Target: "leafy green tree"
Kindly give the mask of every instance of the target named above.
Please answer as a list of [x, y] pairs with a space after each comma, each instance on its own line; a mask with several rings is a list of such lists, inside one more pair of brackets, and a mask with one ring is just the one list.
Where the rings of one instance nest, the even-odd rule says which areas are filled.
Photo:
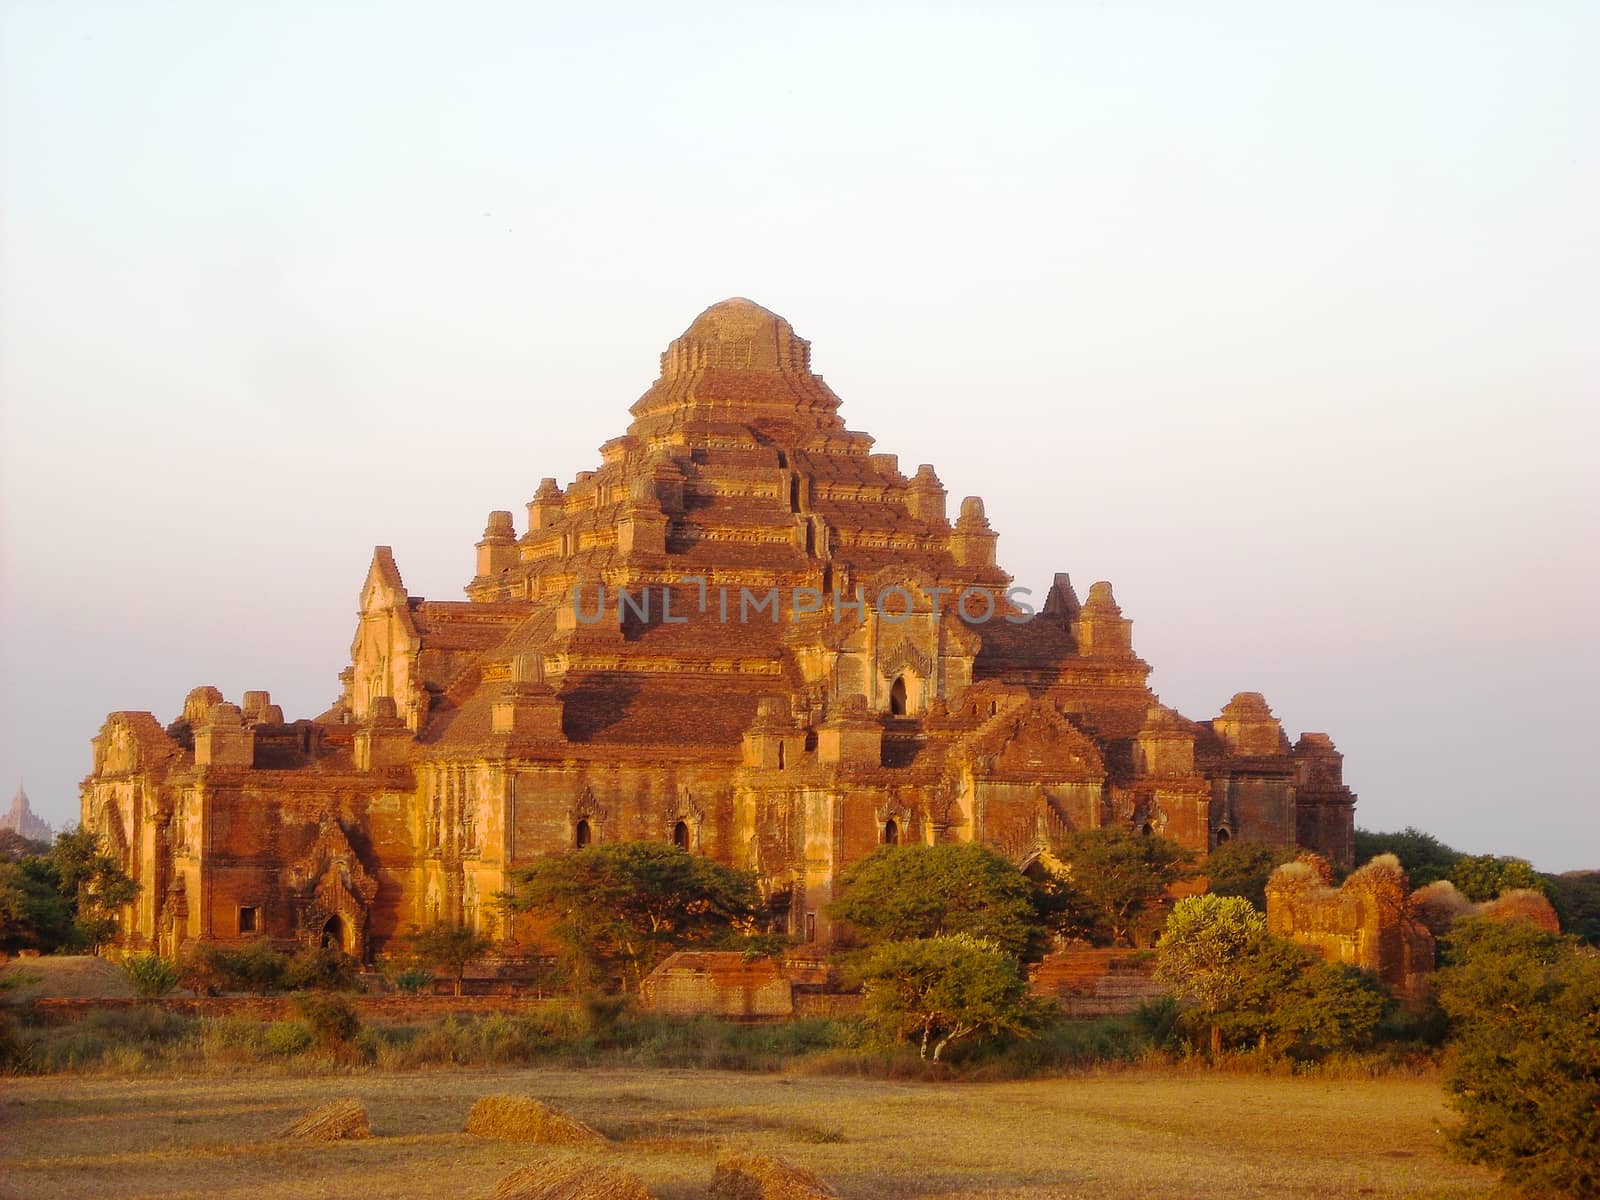
[[1372, 1042], [1390, 1006], [1388, 994], [1374, 975], [1346, 963], [1315, 962], [1302, 972], [1280, 996], [1272, 1009], [1273, 1048], [1302, 1057], [1317, 1057], [1327, 1054], [1358, 1049]]
[[829, 906], [830, 916], [848, 922], [864, 945], [964, 934], [989, 939], [1010, 955], [1023, 958], [1043, 952], [1044, 928], [1036, 886], [1000, 853], [976, 843], [943, 843], [934, 845], [885, 846], [847, 869], [841, 880], [841, 896]]
[[1222, 1014], [1233, 1008], [1247, 988], [1248, 974], [1243, 961], [1247, 951], [1265, 934], [1265, 917], [1246, 898], [1203, 895], [1182, 898], [1174, 905], [1158, 945], [1157, 979], [1171, 988], [1180, 999], [1198, 1007], [1208, 1019], [1212, 1056], [1220, 1054], [1222, 1043]]
[[36, 949], [45, 954], [62, 950], [95, 949], [117, 933], [119, 909], [134, 899], [138, 889], [111, 857], [101, 854], [93, 835], [80, 830], [64, 833], [42, 854], [27, 854], [14, 861], [0, 861], [0, 950]]
[[1195, 858], [1191, 851], [1163, 838], [1118, 829], [1102, 828], [1076, 832], [1054, 845], [1055, 856], [1069, 871], [1062, 885], [1072, 898], [1066, 909], [1079, 917], [1077, 932], [1088, 934], [1092, 940], [1132, 945], [1136, 933], [1156, 928], [1165, 910], [1170, 886], [1190, 876]]
[[1600, 1195], [1600, 1139], [1595, 1136], [1596, 1113], [1600, 1113], [1600, 956], [1580, 951], [1571, 937], [1548, 933], [1527, 922], [1470, 918], [1457, 922], [1446, 939], [1452, 965], [1435, 977], [1435, 994], [1453, 1024], [1454, 1038], [1445, 1085], [1465, 1122], [1452, 1136], [1453, 1148], [1467, 1160], [1497, 1168], [1520, 1194], [1547, 1198]]
[[1028, 995], [1027, 983], [1013, 955], [992, 941], [963, 934], [900, 941], [882, 941], [867, 954], [858, 971], [865, 988], [863, 1015], [880, 1035], [895, 1041], [916, 1040], [922, 1059], [939, 1062], [945, 1049], [959, 1040], [1008, 1034], [1027, 1036], [1039, 1013], [1039, 1004]]
[[16, 862], [0, 862], [0, 950], [10, 955], [22, 949], [47, 953], [73, 946], [77, 935], [73, 906], [61, 891], [59, 874], [48, 858], [31, 855]]
[[1354, 859], [1364, 864], [1380, 854], [1394, 854], [1407, 873], [1411, 886], [1416, 889], [1449, 877], [1457, 861], [1465, 857], [1463, 853], [1448, 846], [1432, 835], [1409, 826], [1399, 832], [1387, 833], [1357, 829], [1354, 833]]
[[1286, 939], [1271, 936], [1263, 930], [1238, 948], [1234, 969], [1236, 979], [1230, 994], [1222, 999], [1214, 1012], [1204, 1012], [1208, 1031], [1211, 1020], [1220, 1026], [1222, 1045], [1246, 1045], [1254, 1043], [1263, 1051], [1276, 1047], [1282, 1049], [1278, 1015], [1280, 1008], [1305, 973], [1320, 961], [1313, 952]]
[[1600, 871], [1590, 870], [1544, 875], [1545, 891], [1560, 916], [1563, 931], [1570, 933], [1591, 945], [1600, 945]]
[[1478, 903], [1494, 899], [1508, 890], [1527, 889], [1544, 892], [1545, 888], [1544, 880], [1526, 860], [1492, 855], [1463, 856], [1452, 867], [1450, 878], [1456, 887], [1468, 900]]
[[1222, 896], [1242, 896], [1264, 912], [1266, 907], [1265, 888], [1272, 871], [1278, 866], [1296, 859], [1298, 852], [1296, 848], [1241, 841], [1227, 842], [1216, 848], [1205, 860], [1202, 869], [1208, 881], [1207, 890], [1212, 894]]
[[177, 962], [152, 953], [127, 956], [120, 965], [140, 998], [154, 999], [167, 994], [179, 985], [180, 971]]
[[468, 926], [445, 922], [439, 922], [412, 935], [410, 941], [415, 956], [422, 962], [441, 971], [453, 980], [455, 996], [462, 995], [464, 975], [467, 965], [487, 954], [494, 946], [493, 939]]
[[137, 897], [138, 885], [128, 877], [114, 858], [101, 852], [97, 838], [92, 832], [79, 828], [58, 835], [47, 857], [56, 869], [61, 891], [73, 907], [78, 943], [92, 951], [116, 936], [119, 928], [118, 912]]
[[624, 988], [638, 991], [645, 976], [669, 953], [689, 946], [738, 948], [756, 929], [760, 898], [752, 873], [736, 871], [663, 842], [606, 843], [542, 859], [515, 874], [510, 900], [513, 910], [535, 913], [550, 921], [550, 933], [561, 943], [568, 966], [579, 982], [620, 981]]

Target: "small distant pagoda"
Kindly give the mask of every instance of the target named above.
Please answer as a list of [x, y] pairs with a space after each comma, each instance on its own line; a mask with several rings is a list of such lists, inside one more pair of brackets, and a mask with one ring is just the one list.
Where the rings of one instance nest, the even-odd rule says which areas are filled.
[[0, 829], [9, 830], [28, 840], [50, 842], [53, 838], [54, 832], [51, 826], [32, 811], [25, 789], [20, 784], [5, 815], [0, 818]]

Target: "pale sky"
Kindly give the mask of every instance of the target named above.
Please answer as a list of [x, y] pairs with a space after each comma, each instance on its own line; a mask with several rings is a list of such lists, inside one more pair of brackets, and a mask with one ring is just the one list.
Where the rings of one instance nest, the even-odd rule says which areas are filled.
[[315, 715], [335, 698], [371, 546], [389, 543], [413, 594], [459, 599], [488, 510], [521, 510], [540, 478], [589, 470], [656, 373], [658, 353], [709, 303], [743, 294], [790, 318], [858, 428], [911, 469], [932, 461], [953, 496], [983, 495], [1005, 568], [1042, 593], [1054, 571], [1112, 582], [1163, 701], [1204, 720], [1239, 690], [1262, 691], [1289, 731], [1327, 730], [1344, 753], [1362, 827], [1422, 826], [1464, 850], [1524, 855], [1548, 870], [1600, 866], [1593, 685], [1600, 672], [1600, 485], [1598, 481], [1600, 9], [1591, 4], [506, 5], [502, 4], [4, 3], [0, 380], [0, 802], [22, 777], [39, 813], [58, 825], [75, 819], [91, 739], [109, 710], [147, 709], [170, 722], [193, 685], [269, 689], [291, 718]]

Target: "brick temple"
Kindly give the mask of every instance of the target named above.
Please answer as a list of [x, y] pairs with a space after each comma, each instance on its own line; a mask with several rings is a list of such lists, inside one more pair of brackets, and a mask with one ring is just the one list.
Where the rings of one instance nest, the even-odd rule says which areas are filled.
[[655, 839], [758, 873], [774, 927], [826, 945], [834, 936], [825, 910], [842, 869], [886, 843], [982, 841], [1024, 866], [1042, 845], [1070, 830], [1112, 826], [1163, 836], [1203, 853], [1230, 839], [1300, 845], [1349, 866], [1355, 797], [1341, 782], [1341, 756], [1324, 733], [1290, 740], [1260, 695], [1241, 692], [1212, 720], [1193, 721], [1158, 703], [1109, 583], [1094, 583], [1082, 598], [1064, 573], [1042, 594], [1026, 597], [996, 562], [996, 535], [977, 496], [952, 506], [932, 466], [908, 474], [839, 416], [840, 400], [810, 366], [810, 347], [781, 316], [737, 298], [706, 309], [661, 356], [659, 377], [633, 405], [627, 432], [601, 446], [599, 465], [562, 487], [547, 477], [535, 489], [520, 530], [512, 511], [490, 512], [463, 601], [411, 596], [389, 548], [377, 548], [361, 589], [358, 623], [337, 701], [321, 716], [290, 721], [265, 691], [230, 701], [212, 687], [195, 688], [168, 725], [146, 712], [113, 712], [93, 742], [93, 770], [82, 786], [82, 818], [142, 887], [124, 917], [126, 942], [172, 953], [192, 939], [333, 942], [365, 958], [414, 927], [459, 920], [507, 939], [528, 936], [493, 901], [514, 866], [605, 841]]

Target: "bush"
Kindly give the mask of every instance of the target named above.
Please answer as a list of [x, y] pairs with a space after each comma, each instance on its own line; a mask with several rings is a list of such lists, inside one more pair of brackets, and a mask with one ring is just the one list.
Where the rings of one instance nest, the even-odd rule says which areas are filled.
[[308, 948], [299, 951], [286, 962], [282, 979], [283, 986], [290, 991], [313, 990], [348, 992], [360, 990], [360, 963], [353, 957], [334, 947]]
[[152, 953], [130, 955], [121, 962], [122, 969], [141, 998], [151, 999], [166, 995], [179, 985], [181, 971], [177, 963]]
[[353, 1006], [345, 999], [335, 996], [311, 993], [297, 998], [295, 1005], [297, 1012], [306, 1023], [315, 1042], [324, 1048], [335, 1048], [348, 1045], [355, 1041], [361, 1030], [360, 1019]]
[[314, 1034], [301, 1024], [293, 1022], [275, 1022], [266, 1026], [261, 1032], [259, 1045], [264, 1053], [281, 1057], [291, 1057], [305, 1052], [317, 1044]]
[[947, 1046], [964, 1039], [1027, 1035], [1043, 1016], [1039, 1003], [1028, 994], [1027, 983], [1016, 962], [992, 941], [963, 934], [880, 944], [870, 952], [859, 968], [865, 991], [864, 1017], [889, 1042], [911, 1039], [918, 1043], [920, 1057], [938, 1063]]
[[434, 981], [434, 976], [430, 971], [420, 968], [410, 968], [397, 973], [392, 980], [393, 985], [401, 992], [410, 995], [415, 995], [420, 993]]
[[1452, 966], [1437, 976], [1436, 993], [1456, 1032], [1448, 1060], [1447, 1088], [1465, 1120], [1452, 1137], [1453, 1148], [1466, 1160], [1498, 1168], [1512, 1188], [1542, 1200], [1600, 1195], [1600, 1139], [1595, 1138], [1594, 1119], [1600, 1108], [1600, 956], [1579, 951], [1573, 938], [1546, 932], [1527, 922], [1501, 922], [1479, 917], [1458, 922], [1448, 940]]

